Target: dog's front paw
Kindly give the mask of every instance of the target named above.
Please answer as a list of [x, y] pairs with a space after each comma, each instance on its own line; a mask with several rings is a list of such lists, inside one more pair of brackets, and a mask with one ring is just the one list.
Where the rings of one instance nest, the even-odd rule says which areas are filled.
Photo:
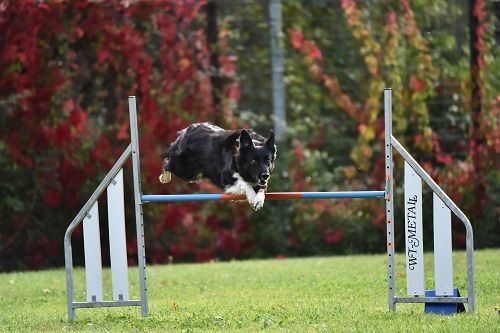
[[256, 195], [253, 201], [252, 206], [256, 211], [263, 207], [265, 199], [265, 194], [263, 191], [259, 191]]

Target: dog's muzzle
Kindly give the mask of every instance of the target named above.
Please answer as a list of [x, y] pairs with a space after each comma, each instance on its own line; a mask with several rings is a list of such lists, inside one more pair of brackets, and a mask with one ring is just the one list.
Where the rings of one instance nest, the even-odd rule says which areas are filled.
[[263, 186], [267, 186], [268, 180], [270, 176], [270, 174], [268, 173], [262, 173], [258, 178], [258, 185]]

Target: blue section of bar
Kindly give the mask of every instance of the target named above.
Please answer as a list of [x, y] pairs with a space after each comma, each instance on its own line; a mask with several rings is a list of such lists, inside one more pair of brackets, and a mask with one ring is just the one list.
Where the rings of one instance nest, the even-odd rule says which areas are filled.
[[204, 201], [218, 201], [222, 199], [222, 194], [180, 194], [178, 195], [142, 195], [142, 201], [145, 202], [183, 202]]
[[[348, 191], [346, 192], [296, 192], [274, 193], [267, 193], [266, 198], [270, 200], [277, 200], [296, 199], [291, 197], [283, 198], [284, 194], [288, 193], [291, 195], [298, 194], [297, 199], [332, 199], [355, 198], [384, 198], [385, 191]], [[223, 194], [179, 194], [177, 195], [142, 195], [142, 202], [181, 202], [204, 201], [218, 201], [231, 199], [229, 195]]]

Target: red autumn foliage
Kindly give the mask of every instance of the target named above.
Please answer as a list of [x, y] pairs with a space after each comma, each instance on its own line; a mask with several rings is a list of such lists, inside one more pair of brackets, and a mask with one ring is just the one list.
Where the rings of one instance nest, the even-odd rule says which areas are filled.
[[[373, 33], [377, 18], [373, 17], [361, 1], [341, 0], [341, 9], [354, 37], [360, 44], [359, 53], [363, 56], [369, 80], [363, 83], [364, 87], [377, 88], [367, 92], [365, 104], [355, 103], [351, 97], [350, 88], [344, 90], [338, 75], [325, 73], [336, 72], [330, 68], [335, 61], [317, 61], [311, 54], [311, 48], [305, 46], [315, 43], [305, 35], [317, 37], [319, 33], [294, 28], [287, 31], [291, 46], [303, 56], [303, 61], [311, 77], [325, 88], [338, 108], [356, 122], [361, 138], [350, 157], [371, 174], [374, 182], [384, 179], [383, 161], [375, 151], [383, 151], [383, 145], [371, 141], [383, 142], [383, 120], [380, 112], [380, 87], [389, 86], [393, 87], [394, 112], [393, 116], [395, 136], [402, 137], [414, 152], [426, 152], [421, 161], [426, 171], [441, 184], [457, 203], [465, 207], [473, 220], [489, 219], [495, 215], [494, 203], [499, 197], [494, 193], [498, 186], [498, 177], [496, 171], [498, 167], [498, 128], [498, 99], [495, 92], [490, 93], [494, 98], [490, 101], [485, 101], [488, 90], [485, 80], [488, 64], [486, 56], [488, 49], [487, 38], [491, 38], [492, 31], [488, 27], [484, 0], [474, 1], [473, 13], [479, 24], [473, 32], [477, 40], [474, 47], [478, 53], [472, 69], [478, 81], [477, 96], [472, 96], [472, 100], [477, 99], [484, 109], [471, 115], [475, 122], [466, 135], [450, 149], [441, 137], [449, 136], [452, 130], [431, 125], [430, 103], [437, 94], [441, 94], [446, 83], [438, 81], [439, 72], [428, 42], [421, 32], [413, 6], [419, 7], [407, 0], [398, 1], [400, 6], [388, 5], [383, 38], [376, 38]], [[418, 70], [409, 69], [403, 72], [400, 62], [403, 47], [413, 49], [405, 55], [415, 59], [405, 61], [418, 64]], [[383, 228], [385, 214], [381, 208], [367, 206], [363, 209], [373, 209], [374, 224]], [[470, 91], [460, 91], [464, 96], [463, 108], [469, 112], [471, 107], [467, 96]], [[470, 82], [459, 82], [460, 78], [455, 77], [447, 79], [470, 89]], [[348, 178], [355, 178], [356, 169], [345, 167]], [[490, 82], [489, 90], [494, 90], [495, 82]], [[482, 209], [487, 206], [491, 207], [487, 213]], [[485, 226], [491, 227], [491, 222], [483, 222]], [[330, 230], [328, 239], [334, 239]], [[467, 158], [455, 158], [461, 154]], [[494, 242], [495, 236], [487, 241]]]
[[[142, 174], [145, 191], [160, 191], [156, 177], [161, 164], [162, 152], [180, 129], [193, 120], [211, 121], [214, 113], [211, 94], [209, 51], [203, 27], [204, 15], [202, 9], [205, 1], [179, 1], [171, 0], [125, 2], [117, 0], [97, 2], [79, 0], [66, 2], [3, 1], [0, 7], [0, 98], [2, 105], [0, 144], [4, 145], [8, 160], [0, 166], [9, 172], [2, 175], [2, 183], [9, 183], [9, 199], [0, 205], [3, 221], [10, 221], [21, 215], [29, 223], [1, 224], [0, 244], [7, 244], [2, 250], [2, 262], [0, 269], [33, 268], [62, 264], [61, 238], [66, 227], [97, 185], [99, 179], [110, 168], [126, 146], [129, 139], [127, 95], [138, 95]], [[170, 245], [155, 247], [150, 259], [156, 262], [164, 262], [169, 255], [179, 255], [168, 251], [186, 240], [181, 237], [196, 235], [201, 225], [185, 225], [187, 208], [177, 206], [166, 209], [159, 223], [147, 227], [148, 239], [154, 243], [169, 229], [176, 228], [177, 236], [169, 239]], [[226, 103], [231, 98], [239, 98], [239, 89], [232, 79], [235, 73], [235, 58], [224, 54], [222, 45], [219, 49], [222, 74], [227, 80], [222, 90], [224, 114], [228, 123], [232, 124], [232, 114]], [[201, 260], [214, 257], [214, 249], [204, 251], [193, 244], [182, 250]], [[223, 244], [227, 239], [233, 252], [239, 252], [242, 246], [234, 235], [243, 230], [232, 229], [232, 238], [226, 235], [223, 228], [219, 228]], [[129, 254], [133, 259], [135, 231], [130, 227], [128, 246]], [[82, 242], [79, 230], [75, 235], [75, 244]], [[183, 189], [170, 187], [167, 191], [179, 192]], [[14, 226], [18, 230], [13, 237], [10, 231]], [[151, 217], [160, 217], [155, 211]]]
[[410, 88], [417, 92], [420, 91], [424, 90], [426, 87], [426, 83], [423, 81], [419, 79], [414, 75], [412, 75], [409, 82]]
[[343, 229], [339, 228], [340, 229], [332, 230], [327, 230], [324, 235], [325, 242], [329, 245], [337, 245], [342, 241], [344, 233], [343, 234]]

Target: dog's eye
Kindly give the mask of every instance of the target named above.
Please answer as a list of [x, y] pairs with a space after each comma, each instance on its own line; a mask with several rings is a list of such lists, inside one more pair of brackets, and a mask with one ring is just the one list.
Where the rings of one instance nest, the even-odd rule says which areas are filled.
[[265, 162], [267, 166], [270, 166], [271, 165], [271, 161], [270, 160], [266, 160]]

